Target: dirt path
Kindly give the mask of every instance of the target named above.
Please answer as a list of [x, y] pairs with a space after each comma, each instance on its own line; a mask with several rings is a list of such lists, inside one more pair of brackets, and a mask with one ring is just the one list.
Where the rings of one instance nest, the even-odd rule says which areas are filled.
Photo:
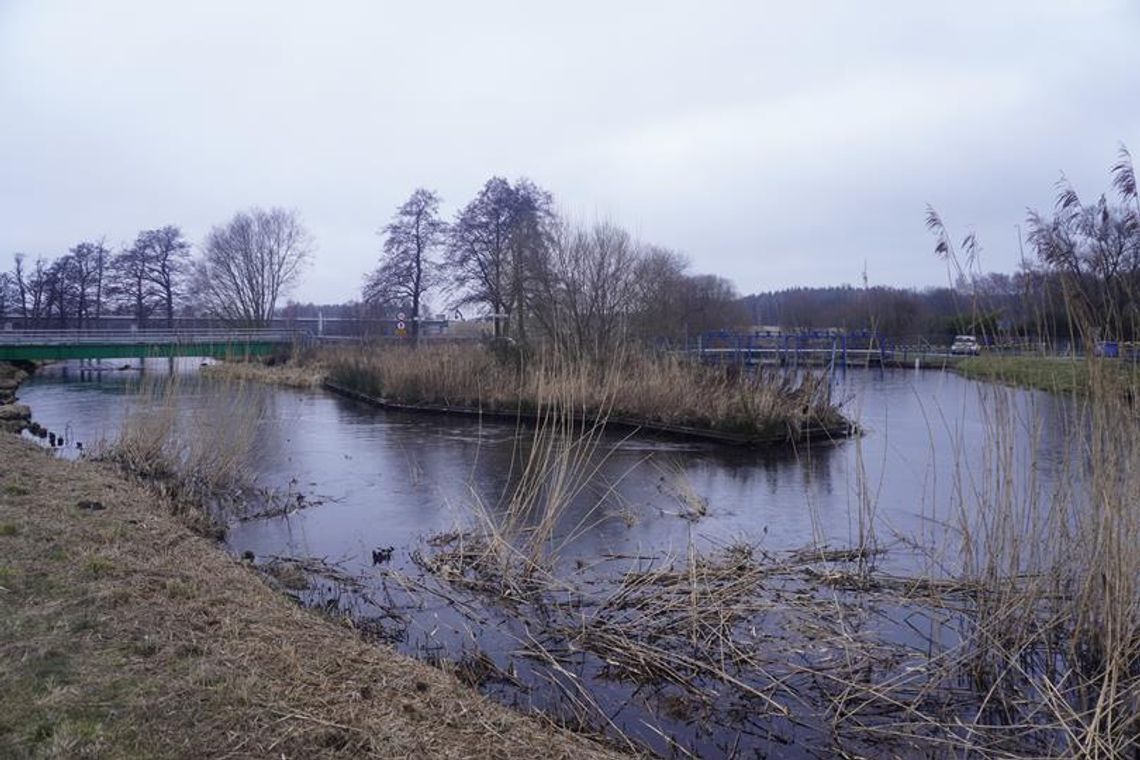
[[254, 571], [184, 526], [151, 493], [100, 464], [63, 462], [10, 434], [0, 433], [0, 757], [244, 757], [285, 758], [354, 757], [484, 757], [583, 758], [613, 756], [589, 741], [493, 703], [438, 670], [359, 639], [351, 629], [301, 609], [267, 586]]

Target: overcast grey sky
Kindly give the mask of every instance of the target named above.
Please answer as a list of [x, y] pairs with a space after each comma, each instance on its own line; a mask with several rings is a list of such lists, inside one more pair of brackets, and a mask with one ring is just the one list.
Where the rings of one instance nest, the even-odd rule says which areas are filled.
[[727, 275], [744, 293], [796, 285], [859, 283], [865, 263], [871, 282], [913, 286], [947, 281], [922, 222], [925, 203], [933, 203], [960, 234], [976, 229], [983, 241], [985, 268], [1010, 272], [1017, 262], [1016, 225], [1029, 205], [1048, 206], [1060, 170], [1090, 196], [1105, 189], [1119, 142], [1140, 148], [1140, 5], [1124, 0], [989, 0], [985, 2], [513, 2], [212, 2], [0, 0], [0, 267], [8, 268], [13, 251], [54, 257], [82, 239], [104, 236], [116, 246], [143, 229], [177, 223], [196, 244], [215, 223], [250, 205], [296, 207], [319, 247], [297, 299], [329, 302], [358, 297], [361, 275], [377, 261], [378, 229], [417, 185], [437, 189], [449, 216], [492, 175], [527, 176], [553, 192], [571, 217], [613, 219], [646, 240], [683, 251], [697, 270]]

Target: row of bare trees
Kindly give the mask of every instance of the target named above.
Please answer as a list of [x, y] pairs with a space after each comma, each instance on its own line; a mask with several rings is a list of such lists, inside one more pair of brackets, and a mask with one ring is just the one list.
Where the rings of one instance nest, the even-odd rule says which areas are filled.
[[189, 254], [189, 247], [175, 226], [141, 232], [133, 243], [113, 252], [102, 239], [80, 242], [66, 254], [50, 261], [40, 257], [30, 263], [24, 254], [15, 254], [13, 267], [0, 282], [1, 313], [20, 315], [26, 325], [41, 326], [49, 322], [62, 326], [83, 327], [97, 321], [106, 313], [130, 314], [143, 323], [154, 313], [163, 311], [171, 320], [181, 292], [180, 282]]
[[687, 261], [676, 252], [642, 243], [613, 223], [574, 224], [555, 213], [552, 195], [525, 178], [513, 183], [493, 176], [450, 222], [441, 218], [437, 193], [422, 188], [415, 190], [382, 230], [383, 242], [379, 266], [365, 277], [363, 295], [366, 303], [410, 312], [412, 339], [416, 340], [426, 297], [438, 294], [457, 307], [473, 305], [492, 315], [495, 335], [527, 340], [536, 333], [580, 355], [603, 355], [630, 337], [682, 337], [686, 332], [733, 325], [745, 319], [731, 284], [722, 278], [689, 274]]
[[199, 257], [192, 257], [192, 247], [176, 225], [141, 231], [133, 242], [113, 251], [103, 239], [81, 242], [53, 261], [40, 257], [31, 262], [24, 254], [15, 254], [12, 270], [0, 274], [0, 315], [17, 315], [26, 326], [86, 327], [111, 314], [131, 317], [139, 327], [155, 323], [173, 327], [176, 314], [185, 313], [212, 317], [247, 326], [265, 326], [274, 314], [279, 299], [295, 284], [312, 250], [311, 238], [294, 211], [253, 208], [210, 230]]

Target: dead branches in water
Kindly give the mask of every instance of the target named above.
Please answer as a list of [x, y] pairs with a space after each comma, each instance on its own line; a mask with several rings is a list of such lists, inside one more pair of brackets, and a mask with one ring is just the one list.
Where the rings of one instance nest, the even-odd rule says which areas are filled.
[[[597, 704], [598, 684], [609, 683], [635, 696], [654, 719], [649, 731], [674, 741], [703, 725], [703, 732], [764, 734], [767, 747], [786, 742], [861, 755], [917, 752], [935, 756], [977, 752], [987, 756], [1064, 755], [1063, 727], [1043, 707], [1042, 700], [1071, 702], [1077, 683], [1047, 678], [1035, 650], [1024, 651], [986, 678], [975, 670], [981, 642], [977, 615], [992, 601], [993, 589], [949, 578], [908, 578], [871, 570], [860, 550], [818, 547], [771, 554], [748, 544], [736, 544], [706, 555], [691, 550], [685, 558], [657, 556], [609, 558], [612, 573], [582, 572], [569, 580], [546, 573], [503, 574], [497, 557], [488, 562], [487, 546], [473, 535], [450, 534], [430, 551], [415, 554], [426, 587], [434, 580], [460, 611], [495, 609], [508, 623], [498, 632], [515, 638], [515, 653], [548, 670], [577, 674], [562, 684], [589, 724], [603, 730], [628, 708]], [[513, 668], [510, 658], [497, 669]]]

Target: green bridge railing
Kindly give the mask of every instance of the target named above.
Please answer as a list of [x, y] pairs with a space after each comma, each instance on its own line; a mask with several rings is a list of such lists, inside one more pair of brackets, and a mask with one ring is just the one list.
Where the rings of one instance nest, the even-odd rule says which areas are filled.
[[150, 358], [201, 356], [221, 359], [271, 355], [289, 347], [308, 344], [312, 339], [308, 331], [243, 329], [239, 330], [164, 330], [129, 331], [61, 330], [0, 331], [0, 361], [38, 361], [76, 359]]

